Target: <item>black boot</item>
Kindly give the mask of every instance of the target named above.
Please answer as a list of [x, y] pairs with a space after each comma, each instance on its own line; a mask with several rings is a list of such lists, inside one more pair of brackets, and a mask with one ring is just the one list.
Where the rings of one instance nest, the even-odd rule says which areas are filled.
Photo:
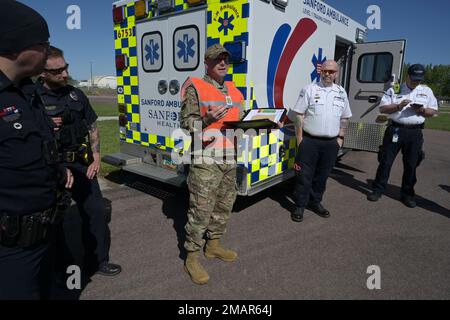
[[297, 222], [302, 222], [303, 220], [303, 218], [304, 208], [297, 207], [291, 214], [291, 217], [292, 221]]
[[114, 276], [120, 273], [122, 270], [121, 266], [119, 265], [106, 262], [107, 263], [102, 263], [99, 267], [96, 273], [97, 274], [103, 275], [106, 276]]
[[309, 204], [307, 207], [307, 209], [312, 211], [324, 218], [329, 218], [330, 216], [330, 212], [319, 203], [317, 204]]
[[410, 208], [414, 208], [416, 207], [416, 203], [413, 197], [409, 196], [402, 196], [401, 198], [401, 202], [406, 206]]
[[372, 193], [367, 196], [367, 199], [370, 201], [374, 202], [378, 201], [381, 197], [381, 193], [377, 191], [373, 191]]

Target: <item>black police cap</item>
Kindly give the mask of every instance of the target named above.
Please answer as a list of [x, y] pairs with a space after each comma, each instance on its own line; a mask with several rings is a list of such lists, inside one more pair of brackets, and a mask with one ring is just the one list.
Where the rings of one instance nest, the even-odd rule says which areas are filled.
[[0, 54], [4, 54], [20, 52], [28, 47], [38, 44], [47, 42], [49, 38], [49, 32], [47, 23], [43, 17], [37, 12], [31, 8], [19, 2], [12, 0], [0, 0], [0, 11], [3, 15], [0, 19]]
[[419, 64], [414, 64], [408, 68], [408, 74], [411, 80], [416, 81], [421, 81], [424, 79], [425, 73], [425, 68], [423, 65]]

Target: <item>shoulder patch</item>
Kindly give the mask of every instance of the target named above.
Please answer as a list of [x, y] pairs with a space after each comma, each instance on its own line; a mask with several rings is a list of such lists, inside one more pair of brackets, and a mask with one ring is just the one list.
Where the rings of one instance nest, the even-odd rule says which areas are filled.
[[303, 98], [306, 94], [306, 89], [304, 88], [302, 89], [301, 90], [299, 94], [299, 98]]
[[79, 98], [76, 92], [75, 91], [71, 91], [69, 94], [70, 98], [74, 101], [78, 101], [79, 99]]

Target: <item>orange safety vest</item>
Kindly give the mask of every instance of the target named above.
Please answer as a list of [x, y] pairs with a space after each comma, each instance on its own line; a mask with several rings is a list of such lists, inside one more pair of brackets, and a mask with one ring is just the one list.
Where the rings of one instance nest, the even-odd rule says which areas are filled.
[[[230, 141], [226, 136], [224, 130], [229, 128], [223, 123], [229, 121], [240, 121], [239, 116], [240, 110], [243, 106], [244, 98], [242, 94], [236, 87], [233, 82], [226, 81], [225, 84], [228, 89], [228, 96], [225, 95], [218, 89], [211, 84], [199, 78], [193, 78], [189, 77], [183, 85], [182, 94], [182, 99], [184, 99], [186, 89], [191, 85], [193, 85], [197, 92], [199, 100], [200, 112], [202, 118], [205, 116], [208, 109], [213, 109], [225, 105], [229, 107], [228, 111], [225, 117], [203, 129], [203, 139], [204, 143], [214, 143], [213, 148], [228, 149], [234, 148], [234, 141]], [[207, 133], [210, 129], [210, 134]]]

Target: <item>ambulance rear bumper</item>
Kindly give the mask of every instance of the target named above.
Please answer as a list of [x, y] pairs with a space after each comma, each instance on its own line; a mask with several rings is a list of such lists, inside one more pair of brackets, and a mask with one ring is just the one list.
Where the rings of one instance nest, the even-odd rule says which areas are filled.
[[185, 184], [186, 180], [185, 174], [175, 171], [159, 167], [153, 164], [144, 163], [141, 158], [135, 157], [127, 154], [121, 153], [114, 153], [116, 154], [105, 155], [101, 160], [106, 163], [114, 166], [119, 167], [123, 170], [142, 176], [166, 183], [177, 187], [181, 187]]

